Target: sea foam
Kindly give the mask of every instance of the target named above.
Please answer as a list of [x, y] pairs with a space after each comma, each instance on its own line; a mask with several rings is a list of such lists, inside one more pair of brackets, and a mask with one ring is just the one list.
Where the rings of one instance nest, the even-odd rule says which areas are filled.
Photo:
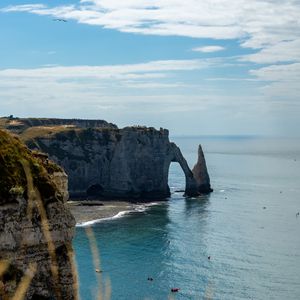
[[110, 217], [106, 217], [92, 220], [89, 221], [76, 223], [76, 227], [84, 227], [91, 226], [97, 223], [100, 223], [105, 221], [109, 221], [121, 218], [129, 214], [134, 213], [139, 213], [144, 212], [148, 209], [153, 206], [159, 205], [160, 204], [156, 202], [152, 202], [152, 203], [143, 204], [139, 204], [134, 207], [135, 208], [131, 210], [121, 211], [119, 212], [115, 215]]

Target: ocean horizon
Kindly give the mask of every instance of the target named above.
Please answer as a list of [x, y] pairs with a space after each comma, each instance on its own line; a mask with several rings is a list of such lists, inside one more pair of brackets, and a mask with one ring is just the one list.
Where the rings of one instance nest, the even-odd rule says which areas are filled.
[[[167, 299], [174, 296], [179, 299], [300, 299], [300, 289], [298, 274], [300, 267], [300, 238], [299, 234], [300, 220], [295, 214], [299, 211], [300, 181], [300, 140], [291, 138], [233, 137], [170, 137], [179, 146], [191, 167], [196, 163], [198, 143], [203, 147], [214, 193], [193, 198], [185, 198], [180, 190], [184, 189], [185, 183], [184, 175], [178, 164], [172, 162], [169, 173], [170, 199], [150, 205], [141, 204], [140, 209], [120, 213], [115, 217], [105, 220], [99, 220], [85, 225], [92, 225], [100, 251], [102, 275], [103, 280], [111, 279], [112, 299]], [[94, 269], [90, 247], [84, 227], [77, 227], [74, 245], [78, 267], [81, 299], [95, 299], [97, 291], [97, 274]], [[175, 294], [170, 292], [172, 288], [180, 288], [179, 292]], [[146, 280], [153, 277], [153, 281]]]

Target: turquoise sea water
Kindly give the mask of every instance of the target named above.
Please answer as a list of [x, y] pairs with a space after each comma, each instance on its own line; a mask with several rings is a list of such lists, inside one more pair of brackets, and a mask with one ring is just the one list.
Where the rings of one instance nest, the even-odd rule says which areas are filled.
[[[175, 191], [184, 188], [184, 174], [176, 163], [171, 165], [169, 176], [169, 184], [173, 193], [170, 200], [147, 208], [145, 211], [132, 213], [118, 219], [98, 223], [93, 226], [101, 256], [102, 277], [111, 279], [112, 299], [117, 300], [166, 299], [170, 298], [170, 289], [174, 287], [180, 288], [179, 293], [173, 294], [174, 299], [290, 299], [295, 300], [300, 299], [300, 217], [295, 217], [300, 208], [300, 141], [289, 139], [230, 137], [211, 138], [207, 137], [194, 138], [172, 138], [180, 146], [191, 167], [195, 163], [197, 154], [197, 145], [201, 143], [205, 152], [208, 167], [214, 192], [210, 195], [187, 199]], [[78, 226], [74, 243], [79, 273], [81, 300], [96, 299], [97, 286], [96, 273], [92, 264], [91, 252], [84, 228]], [[154, 281], [148, 281], [147, 277], [152, 277]]]

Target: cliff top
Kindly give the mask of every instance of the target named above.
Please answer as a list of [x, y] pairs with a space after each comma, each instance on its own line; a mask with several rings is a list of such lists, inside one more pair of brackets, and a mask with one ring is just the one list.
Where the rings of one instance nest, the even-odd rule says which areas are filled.
[[56, 197], [56, 188], [51, 181], [48, 175], [54, 172], [62, 172], [62, 169], [51, 161], [47, 159], [47, 156], [38, 152], [30, 151], [26, 146], [22, 144], [20, 140], [3, 130], [0, 130], [0, 182], [1, 180], [0, 189], [0, 203], [3, 201], [8, 202], [18, 196], [22, 196], [27, 197], [27, 183], [24, 168], [24, 161], [29, 167], [33, 178], [34, 184], [38, 189], [44, 198]]
[[4, 117], [0, 118], [0, 128], [8, 130], [18, 135], [22, 141], [26, 143], [36, 138], [43, 137], [51, 138], [57, 136], [57, 134], [72, 132], [88, 131], [91, 129], [98, 131], [121, 133], [121, 131], [128, 132], [127, 131], [144, 133], [168, 135], [168, 130], [161, 128], [158, 130], [153, 127], [149, 127], [137, 125], [124, 127], [123, 129], [119, 129], [115, 124], [109, 123], [103, 120], [68, 119], [46, 118], [16, 118], [12, 116], [8, 117]]
[[7, 117], [0, 117], [0, 128], [6, 129], [18, 134], [22, 133], [27, 129], [33, 127], [46, 127], [67, 126], [71, 126], [79, 128], [112, 128], [116, 129], [118, 127], [114, 124], [110, 123], [104, 120], [97, 120], [75, 119], [70, 119], [48, 118], [19, 118], [11, 116]]

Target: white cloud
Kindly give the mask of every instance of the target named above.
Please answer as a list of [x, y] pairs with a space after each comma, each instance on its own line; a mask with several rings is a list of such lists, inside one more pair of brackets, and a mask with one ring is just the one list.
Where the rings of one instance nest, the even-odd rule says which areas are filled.
[[[239, 60], [261, 64], [275, 64], [279, 62], [300, 62], [300, 0], [281, 1], [277, 0], [200, 0], [188, 0], [184, 1], [174, 0], [87, 0], [76, 1], [71, 5], [61, 5], [52, 7], [42, 4], [31, 4], [11, 6], [2, 9], [1, 12], [25, 12], [57, 18], [62, 18], [96, 26], [132, 33], [147, 35], [169, 35], [184, 36], [196, 38], [229, 39], [238, 39], [242, 47], [255, 49], [255, 53], [244, 56]], [[214, 52], [224, 50], [222, 46], [206, 46], [192, 49], [193, 51], [208, 52]]]
[[193, 85], [189, 85], [184, 83], [179, 82], [171, 83], [165, 83], [150, 81], [146, 82], [140, 81], [142, 82], [134, 81], [127, 81], [123, 83], [124, 88], [125, 87], [139, 89], [164, 89], [183, 88], [190, 87]]
[[[72, 5], [63, 5], [52, 7], [41, 4], [31, 4], [11, 6], [2, 9], [1, 12], [27, 12], [39, 15], [45, 15], [72, 20], [82, 23], [118, 30], [122, 32], [155, 35], [169, 35], [184, 36], [196, 38], [229, 39], [239, 39], [242, 47], [255, 49], [256, 53], [244, 56], [243, 60], [262, 64], [286, 61], [290, 62], [299, 61], [300, 35], [300, 1], [296, 0], [281, 1], [277, 0], [200, 0], [188, 0], [184, 1], [174, 0], [88, 0], [75, 1]], [[219, 46], [208, 46], [193, 49], [194, 51], [211, 52], [224, 50]]]
[[174, 0], [125, 0], [121, 1], [111, 0], [85, 0], [66, 6], [47, 7], [42, 4], [35, 4], [11, 6], [2, 10], [7, 12], [18, 11], [27, 11], [35, 14], [52, 16], [75, 20], [79, 22], [129, 32], [144, 34], [169, 35], [177, 35], [201, 38], [226, 39], [241, 38], [243, 47], [260, 48], [287, 40], [293, 40], [300, 37], [299, 23], [300, 15], [300, 3], [296, 0], [283, 1], [257, 0], [237, 0], [233, 1], [227, 0], [188, 0], [184, 1]]
[[54, 80], [92, 78], [99, 79], [117, 79], [150, 78], [161, 78], [166, 76], [163, 72], [185, 71], [189, 71], [201, 69], [214, 65], [214, 60], [193, 60], [171, 60], [153, 61], [145, 63], [135, 64], [114, 65], [100, 66], [67, 66], [69, 67], [61, 66], [30, 69], [10, 69], [0, 70], [0, 78], [30, 78], [35, 78], [41, 80], [45, 79], [47, 80], [56, 79]]
[[300, 92], [300, 88], [299, 84], [300, 80], [300, 63], [294, 63], [290, 64], [285, 64], [273, 65], [261, 68], [254, 70], [250, 70], [250, 74], [254, 76], [259, 80], [266, 81], [265, 87], [260, 88], [264, 95], [273, 100], [278, 98], [286, 100], [285, 101], [286, 106], [290, 103], [298, 103], [298, 107], [300, 104], [299, 98]]
[[215, 64], [214, 60], [165, 60], [163, 61], [152, 61], [138, 64], [95, 66], [63, 66], [45, 67], [30, 69], [8, 69], [0, 70], [0, 102], [13, 103], [20, 101], [27, 103], [43, 103], [46, 101], [48, 106], [63, 100], [65, 104], [69, 101], [84, 103], [92, 101], [107, 108], [107, 103], [105, 99], [110, 99], [114, 96], [118, 98], [121, 104], [128, 94], [135, 94], [137, 90], [140, 96], [140, 101], [145, 97], [149, 96], [148, 90], [151, 90], [153, 95], [162, 96], [177, 88], [186, 88], [187, 84], [183, 82], [179, 82], [177, 77], [180, 73], [203, 69]]
[[35, 10], [47, 9], [47, 6], [42, 4], [27, 4], [23, 5], [9, 6], [1, 9], [2, 12], [33, 12], [33, 14]]
[[193, 48], [192, 51], [198, 52], [209, 53], [221, 51], [225, 50], [225, 48], [221, 46], [213, 45], [211, 46], [206, 46]]
[[274, 65], [254, 70], [250, 70], [250, 74], [254, 75], [261, 80], [268, 81], [295, 81], [300, 82], [300, 63], [295, 63], [291, 64]]
[[96, 66], [60, 66], [29, 69], [10, 69], [0, 70], [0, 101], [3, 111], [12, 111], [16, 114], [20, 111], [45, 111], [54, 113], [67, 108], [91, 112], [111, 109], [115, 111], [121, 111], [125, 114], [142, 110], [142, 114], [150, 114], [157, 113], [157, 106], [160, 105], [159, 113], [204, 110], [209, 106], [215, 107], [215, 103], [219, 103], [224, 96], [217, 96], [218, 92], [216, 88], [212, 90], [202, 82], [191, 84], [184, 74], [181, 78], [180, 75], [189, 72], [200, 71], [205, 68], [215, 67], [216, 62], [213, 58], [208, 60], [179, 60], [153, 61], [145, 63], [126, 65]]
[[253, 54], [247, 55], [241, 58], [242, 61], [248, 61], [260, 64], [269, 64], [281, 62], [285, 62], [300, 61], [300, 37], [294, 40], [288, 41], [281, 41], [276, 44], [274, 44], [267, 46], [261, 50]]

